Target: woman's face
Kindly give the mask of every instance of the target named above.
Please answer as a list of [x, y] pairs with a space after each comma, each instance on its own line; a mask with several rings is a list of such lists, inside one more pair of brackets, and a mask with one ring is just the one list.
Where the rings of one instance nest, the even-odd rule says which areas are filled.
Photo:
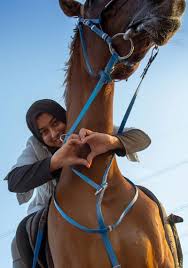
[[62, 143], [61, 139], [60, 141], [60, 136], [65, 133], [66, 124], [61, 121], [57, 120], [54, 116], [48, 113], [42, 113], [42, 114], [38, 116], [36, 120], [37, 126], [41, 134], [41, 136], [45, 144], [50, 147], [57, 147], [57, 148], [61, 147]]

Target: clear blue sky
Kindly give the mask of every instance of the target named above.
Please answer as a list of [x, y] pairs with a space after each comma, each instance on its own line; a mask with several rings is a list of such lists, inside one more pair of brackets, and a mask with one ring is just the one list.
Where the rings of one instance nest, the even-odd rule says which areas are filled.
[[[64, 79], [64, 64], [68, 57], [70, 40], [76, 20], [65, 17], [60, 10], [57, 1], [34, 0], [30, 1], [22, 0], [0, 1], [0, 122], [1, 126], [0, 187], [0, 211], [1, 215], [0, 228], [0, 268], [11, 268], [10, 244], [19, 221], [26, 215], [26, 206], [18, 206], [15, 195], [8, 192], [7, 186], [3, 179], [24, 147], [27, 139], [30, 134], [25, 123], [25, 113], [32, 102], [41, 98], [52, 98], [63, 104], [62, 96], [63, 92], [62, 83]], [[140, 164], [130, 163], [124, 158], [119, 159], [119, 164], [123, 173], [135, 181], [148, 187], [154, 192], [163, 203], [169, 213], [176, 210], [186, 221], [178, 227], [184, 252], [185, 267], [188, 267], [188, 230], [187, 226], [188, 214], [187, 176], [188, 172], [188, 143], [187, 139], [188, 125], [188, 110], [187, 106], [188, 94], [187, 90], [188, 76], [187, 72], [188, 52], [188, 18], [186, 13], [183, 19], [183, 24], [180, 30], [167, 46], [160, 48], [159, 56], [153, 64], [143, 85], [130, 117], [127, 125], [141, 128], [149, 134], [152, 140], [152, 145], [146, 150], [139, 154]], [[115, 124], [119, 123], [129, 101], [138, 82], [146, 61], [144, 61], [137, 72], [126, 82], [117, 83], [114, 105], [114, 116]]]

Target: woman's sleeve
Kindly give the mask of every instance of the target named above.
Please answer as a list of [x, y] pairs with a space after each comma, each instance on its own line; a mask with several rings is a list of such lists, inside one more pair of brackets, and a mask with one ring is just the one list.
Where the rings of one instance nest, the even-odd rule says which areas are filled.
[[5, 179], [9, 180], [8, 181], [8, 187], [9, 191], [19, 193], [24, 193], [41, 185], [53, 179], [54, 179], [54, 175], [50, 171], [50, 165], [51, 157], [50, 157], [43, 160], [38, 161], [33, 164], [21, 166], [22, 167], [17, 167], [10, 171]]
[[51, 157], [45, 157], [44, 159], [40, 160], [38, 158], [36, 153], [31, 139], [29, 139], [24, 150], [17, 160], [16, 164], [12, 167], [11, 171], [8, 174], [5, 179], [6, 180], [8, 181], [8, 189], [12, 192], [20, 193], [24, 193], [29, 191], [53, 179], [59, 175], [60, 175], [60, 171], [53, 172], [52, 174], [50, 171], [50, 165]]
[[146, 133], [139, 129], [129, 129], [131, 130], [126, 130], [121, 134], [115, 134], [115, 135], [121, 142], [123, 144], [124, 150], [118, 150], [117, 149], [116, 154], [120, 156], [130, 155], [145, 149], [151, 144], [151, 140], [149, 136]]

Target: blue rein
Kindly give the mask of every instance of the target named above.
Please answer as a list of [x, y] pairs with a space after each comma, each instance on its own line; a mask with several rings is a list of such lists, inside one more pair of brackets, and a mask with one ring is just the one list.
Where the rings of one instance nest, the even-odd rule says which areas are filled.
[[[108, 174], [115, 155], [112, 155], [111, 159], [103, 175], [102, 182], [100, 185], [97, 184], [91, 179], [74, 168], [72, 168], [72, 171], [83, 180], [96, 190], [95, 194], [96, 196], [96, 206], [97, 218], [99, 227], [95, 229], [89, 228], [80, 224], [70, 217], [62, 210], [57, 201], [54, 192], [54, 204], [56, 208], [62, 217], [72, 225], [85, 232], [90, 233], [99, 233], [102, 238], [110, 261], [113, 268], [121, 268], [109, 238], [108, 233], [117, 227], [121, 223], [123, 219], [134, 205], [137, 200], [138, 196], [138, 188], [134, 183], [127, 179], [134, 188], [135, 194], [133, 198], [128, 205], [124, 210], [117, 221], [113, 224], [107, 226], [105, 223], [102, 212], [101, 207], [102, 202], [104, 193], [108, 185], [107, 180]], [[69, 130], [65, 137], [64, 143], [69, 137], [76, 129], [88, 110], [90, 106], [104, 85], [112, 81], [111, 74], [113, 67], [117, 63], [122, 59], [114, 49], [112, 53], [112, 55], [107, 64], [104, 70], [99, 73], [99, 80], [86, 103], [85, 104], [77, 118]], [[87, 26], [107, 43], [107, 45], [112, 47], [112, 38], [101, 30], [95, 25], [100, 25], [101, 20], [99, 19], [90, 20], [81, 18], [79, 18], [78, 22], [78, 26], [79, 30], [83, 53], [88, 73], [93, 77], [97, 77], [92, 68], [89, 61], [85, 42], [83, 34], [83, 25]], [[126, 123], [135, 101], [141, 83], [140, 83], [129, 105], [118, 130], [118, 134], [122, 133]], [[37, 261], [39, 251], [42, 240], [42, 234], [40, 229], [38, 232], [32, 268], [35, 268]], [[144, 72], [142, 77], [142, 81], [151, 63], [157, 55], [158, 51], [154, 56], [151, 56], [150, 61]]]

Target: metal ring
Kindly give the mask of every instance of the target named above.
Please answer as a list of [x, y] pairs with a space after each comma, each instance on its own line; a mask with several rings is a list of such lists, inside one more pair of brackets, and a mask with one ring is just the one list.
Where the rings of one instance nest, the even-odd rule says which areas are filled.
[[67, 134], [61, 134], [60, 136], [60, 140], [63, 144], [64, 143], [64, 139], [66, 135]]
[[[121, 56], [117, 55], [119, 56], [119, 60], [121, 61], [126, 59], [130, 57], [132, 54], [134, 50], [134, 46], [133, 42], [131, 38], [126, 39], [124, 38], [125, 34], [126, 33], [118, 33], [114, 35], [111, 39], [112, 40], [120, 36], [123, 36], [123, 39], [126, 40], [130, 41], [131, 46], [130, 50], [128, 54], [124, 56]], [[116, 52], [114, 48], [112, 47], [112, 43], [109, 43], [109, 49], [111, 54], [114, 54], [112, 53]]]

